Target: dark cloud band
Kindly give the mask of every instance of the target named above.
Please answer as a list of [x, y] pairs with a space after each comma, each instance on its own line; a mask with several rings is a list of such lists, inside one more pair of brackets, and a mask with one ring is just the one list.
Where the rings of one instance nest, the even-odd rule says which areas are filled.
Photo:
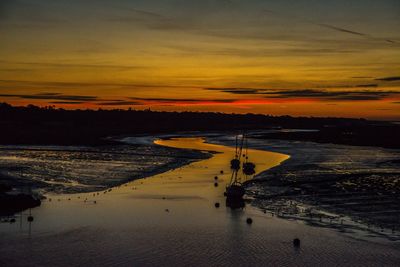
[[77, 101], [79, 102], [94, 101], [98, 100], [98, 97], [94, 96], [74, 95], [66, 95], [55, 93], [43, 93], [39, 94], [34, 94], [30, 95], [26, 94], [0, 94], [0, 97], [9, 98], [33, 99], [36, 100], [47, 100], [66, 101]]
[[398, 81], [400, 80], [400, 76], [393, 76], [391, 77], [378, 78], [375, 80], [382, 81], [390, 82], [393, 81]]
[[[395, 96], [400, 96], [400, 91], [377, 91], [357, 90], [335, 91], [322, 90], [310, 89], [299, 89], [295, 90], [287, 89], [280, 90], [274, 89], [260, 89], [230, 88], [208, 88], [205, 90], [214, 90], [222, 92], [231, 94], [248, 95], [257, 95], [265, 97], [263, 98], [284, 99], [295, 99], [308, 98], [317, 99], [322, 101], [327, 100], [345, 101], [380, 100]], [[376, 86], [364, 86], [362, 87], [373, 87]]]

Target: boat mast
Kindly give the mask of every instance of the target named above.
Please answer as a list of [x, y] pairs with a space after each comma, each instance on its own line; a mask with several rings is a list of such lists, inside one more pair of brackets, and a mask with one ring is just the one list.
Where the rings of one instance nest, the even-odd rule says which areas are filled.
[[241, 159], [243, 147], [244, 141], [244, 135], [243, 133], [240, 146], [239, 151], [239, 156]]
[[246, 137], [245, 142], [245, 161], [247, 164], [248, 158], [248, 141]]
[[235, 157], [237, 160], [238, 156], [238, 137], [236, 134], [235, 140], [236, 138], [235, 147]]

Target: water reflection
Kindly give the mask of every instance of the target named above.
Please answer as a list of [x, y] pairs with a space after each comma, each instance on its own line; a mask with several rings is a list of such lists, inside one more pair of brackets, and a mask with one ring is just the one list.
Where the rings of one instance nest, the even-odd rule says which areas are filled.
[[[244, 202], [232, 203], [225, 198], [223, 194], [230, 177], [230, 161], [235, 148], [206, 144], [202, 138], [158, 140], [159, 145], [216, 152], [212, 158], [201, 161], [142, 180], [135, 181], [100, 194], [55, 195], [49, 197], [60, 201], [45, 201], [39, 208], [34, 209], [35, 220], [31, 224], [33, 238], [29, 241], [22, 237], [17, 225], [0, 224], [0, 263], [6, 256], [14, 266], [24, 265], [25, 251], [30, 251], [30, 263], [34, 266], [52, 265], [57, 266], [82, 266], [82, 261], [87, 265], [96, 266], [100, 265], [149, 266], [223, 266], [227, 265], [258, 266], [268, 263], [272, 265], [291, 265], [295, 260], [304, 265], [317, 265], [333, 259], [330, 264], [348, 263], [349, 251], [356, 261], [366, 257], [371, 261], [383, 253], [393, 257], [394, 253], [392, 249], [387, 247], [370, 249], [368, 244], [360, 242], [356, 244], [323, 229], [316, 229], [270, 216], [248, 206], [244, 208]], [[263, 151], [249, 150], [259, 172], [277, 165], [289, 156]], [[292, 241], [296, 236], [302, 239], [302, 254], [294, 252]], [[219, 187], [214, 187], [214, 176], [218, 176]], [[248, 217], [253, 218], [253, 225], [245, 224]], [[214, 203], [220, 203], [220, 207], [216, 208]], [[303, 243], [305, 236], [309, 240]]]
[[233, 210], [240, 209], [244, 208], [245, 207], [245, 203], [244, 199], [240, 198], [233, 198], [227, 197], [226, 200], [226, 207], [228, 207]]

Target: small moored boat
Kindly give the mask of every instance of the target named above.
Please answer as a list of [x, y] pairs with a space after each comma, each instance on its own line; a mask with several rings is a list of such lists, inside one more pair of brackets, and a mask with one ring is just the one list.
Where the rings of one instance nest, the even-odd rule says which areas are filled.
[[[226, 188], [225, 196], [227, 197], [227, 202], [231, 203], [233, 201], [242, 200], [245, 193], [245, 190], [242, 184], [241, 180], [242, 173], [243, 173], [246, 179], [247, 177], [255, 174], [255, 164], [248, 161], [248, 156], [247, 141], [244, 133], [241, 138], [240, 145], [238, 143], [238, 138], [236, 135], [235, 157], [230, 161], [231, 165], [232, 173], [231, 180], [229, 184]], [[245, 144], [245, 149], [246, 153], [243, 153], [243, 148]], [[244, 161], [242, 165], [241, 159], [244, 158]], [[239, 171], [242, 169], [242, 172]]]

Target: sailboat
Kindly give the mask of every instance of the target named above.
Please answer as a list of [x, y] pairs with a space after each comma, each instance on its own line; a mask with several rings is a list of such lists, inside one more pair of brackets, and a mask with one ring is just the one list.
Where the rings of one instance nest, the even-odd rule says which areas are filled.
[[248, 152], [248, 145], [247, 140], [244, 136], [243, 138], [245, 139], [245, 153], [244, 157], [245, 159], [242, 166], [243, 170], [242, 170], [244, 175], [246, 176], [250, 176], [255, 174], [255, 164], [249, 161]]
[[[242, 200], [245, 193], [245, 190], [242, 183], [242, 173], [246, 178], [255, 174], [255, 164], [249, 161], [247, 139], [244, 133], [241, 136], [240, 145], [239, 142], [239, 137], [236, 135], [235, 157], [230, 161], [231, 165], [232, 173], [231, 180], [226, 189], [225, 194], [228, 200]], [[243, 163], [241, 162], [244, 158]], [[242, 172], [239, 171], [242, 169]]]

